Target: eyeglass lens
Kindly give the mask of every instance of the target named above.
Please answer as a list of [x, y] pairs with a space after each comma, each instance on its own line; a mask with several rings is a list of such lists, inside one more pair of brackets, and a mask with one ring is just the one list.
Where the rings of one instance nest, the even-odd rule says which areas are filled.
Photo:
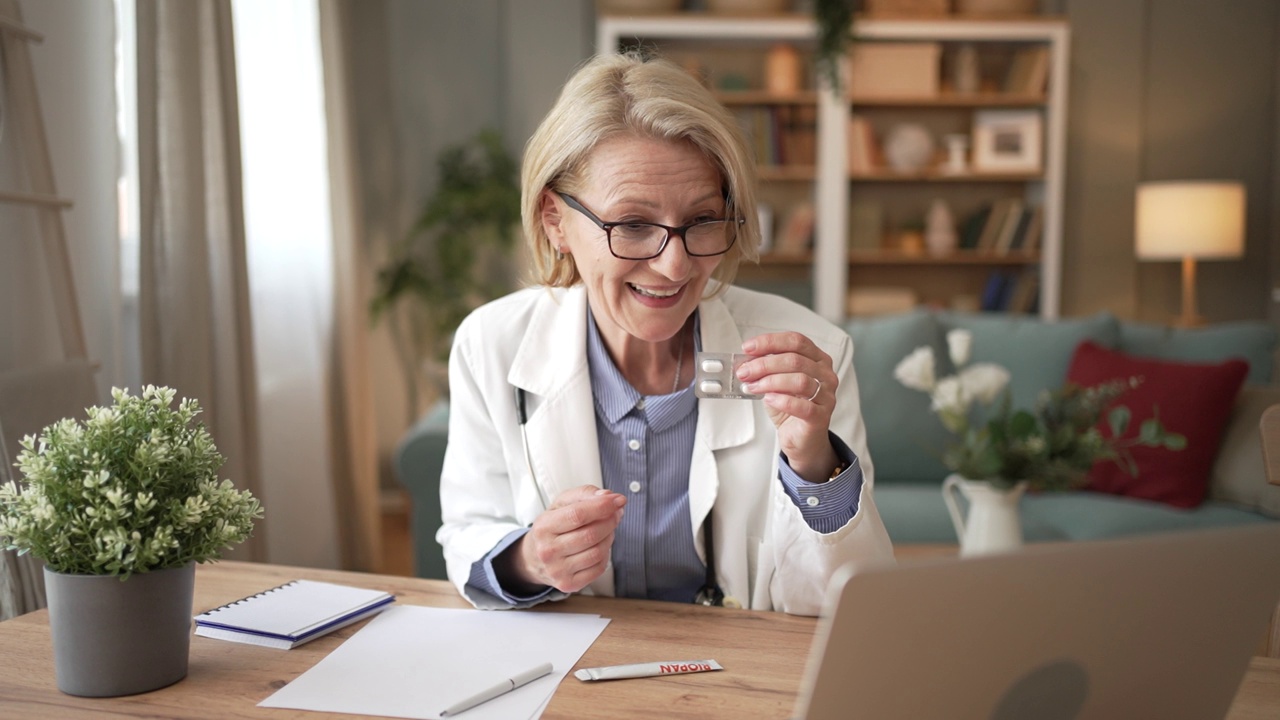
[[[613, 226], [610, 230], [611, 249], [615, 255], [625, 258], [643, 259], [655, 256], [662, 250], [668, 236], [668, 229], [661, 226], [637, 223]], [[687, 252], [695, 256], [717, 255], [727, 251], [731, 245], [732, 222], [722, 220], [698, 223], [684, 229], [683, 236]]]

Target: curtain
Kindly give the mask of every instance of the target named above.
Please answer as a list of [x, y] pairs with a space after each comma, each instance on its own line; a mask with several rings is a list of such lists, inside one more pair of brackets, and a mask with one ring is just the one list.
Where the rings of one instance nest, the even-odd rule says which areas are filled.
[[370, 364], [368, 359], [369, 333], [365, 309], [372, 276], [367, 242], [361, 229], [362, 212], [352, 92], [351, 4], [337, 0], [321, 0], [319, 22], [323, 71], [333, 242], [333, 328], [329, 354], [328, 391], [331, 398], [329, 424], [335, 497], [337, 501], [341, 557], [344, 568], [365, 571], [380, 571], [381, 545], [378, 464]]
[[[139, 176], [141, 206], [140, 321], [143, 382], [174, 387], [180, 397], [196, 398], [204, 410], [202, 419], [227, 462], [218, 473], [261, 498], [257, 395], [245, 245], [236, 75], [230, 0], [191, 2], [137, 0]], [[266, 520], [258, 522], [253, 537], [229, 553], [228, 558], [265, 560]]]

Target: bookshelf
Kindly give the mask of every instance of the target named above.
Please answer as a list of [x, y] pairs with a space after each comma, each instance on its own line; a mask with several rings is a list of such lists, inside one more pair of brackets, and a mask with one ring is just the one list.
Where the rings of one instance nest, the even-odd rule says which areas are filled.
[[[813, 163], [760, 162], [761, 199], [773, 208], [774, 245], [782, 238], [792, 207], [813, 203], [813, 247], [764, 253], [758, 268], [744, 267], [741, 275], [748, 284], [776, 282], [812, 289], [807, 299], [820, 314], [838, 323], [846, 318], [851, 289], [912, 288], [924, 303], [962, 307], [990, 292], [994, 277], [1006, 276], [1024, 301], [1034, 296], [1036, 312], [1044, 319], [1056, 319], [1060, 310], [1069, 26], [1057, 18], [987, 19], [886, 19], [859, 17], [854, 23], [855, 47], [931, 45], [939, 58], [935, 91], [911, 96], [882, 91], [859, 93], [848, 63], [841, 95], [824, 86], [811, 67], [816, 29], [811, 16], [727, 17], [700, 12], [640, 17], [600, 16], [597, 27], [597, 48], [603, 53], [642, 43], [702, 74], [731, 111], [776, 116], [804, 107], [813, 113]], [[1029, 213], [1020, 224], [1014, 215], [1003, 247], [961, 248], [934, 255], [917, 243], [903, 243], [937, 199], [947, 203], [962, 241], [967, 220], [984, 208], [1014, 205]], [[1035, 142], [1039, 161], [1034, 168], [975, 170], [975, 116], [1002, 112], [1036, 119], [1038, 130], [1023, 142]], [[848, 129], [853, 116], [863, 117], [883, 149], [884, 136], [905, 122], [924, 127], [935, 140], [932, 160], [917, 169], [891, 169], [882, 163], [852, 168]], [[797, 47], [807, 66], [805, 87], [789, 94], [763, 91], [759, 76], [764, 55], [779, 42]], [[983, 83], [966, 91], [958, 91], [947, 75], [959, 47], [975, 48]], [[879, 205], [884, 233], [870, 239], [856, 232], [852, 208]], [[955, 173], [945, 167], [947, 134], [967, 137], [967, 172]], [[1017, 247], [1018, 232], [1026, 228], [1033, 208], [1038, 208], [1039, 239], [1030, 250]], [[1044, 79], [1030, 88], [1010, 88], [1007, 81], [1030, 73]], [[725, 74], [736, 74], [734, 87], [723, 87]], [[1041, 64], [1014, 68], [1027, 57]]]

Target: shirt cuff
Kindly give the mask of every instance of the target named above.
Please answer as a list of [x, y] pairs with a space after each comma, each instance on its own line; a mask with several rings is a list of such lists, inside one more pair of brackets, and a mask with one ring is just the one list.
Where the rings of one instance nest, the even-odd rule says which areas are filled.
[[511, 594], [504, 591], [494, 568], [494, 560], [528, 532], [530, 528], [520, 528], [509, 533], [482, 558], [472, 564], [467, 586], [468, 591], [484, 593], [497, 599], [514, 608], [524, 608], [536, 605], [548, 599], [554, 589], [548, 585], [543, 591], [530, 596], [520, 596]]
[[856, 515], [863, 481], [863, 474], [857, 457], [839, 437], [829, 432], [828, 436], [839, 462], [846, 468], [835, 478], [823, 483], [812, 483], [799, 476], [791, 467], [784, 453], [780, 453], [779, 477], [787, 494], [801, 511], [801, 515], [812, 530], [823, 533], [835, 532], [845, 525]]

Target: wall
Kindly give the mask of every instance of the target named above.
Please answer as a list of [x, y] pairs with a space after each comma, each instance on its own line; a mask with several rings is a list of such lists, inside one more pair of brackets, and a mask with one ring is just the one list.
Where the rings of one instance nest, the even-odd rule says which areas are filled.
[[[1273, 325], [1280, 331], [1280, 249], [1276, 249], [1280, 244], [1280, 52], [1276, 52], [1275, 64], [1274, 114], [1277, 121], [1273, 126], [1275, 132], [1272, 169], [1272, 181], [1273, 185], [1272, 202], [1271, 225], [1267, 238], [1267, 244], [1272, 249], [1270, 265], [1271, 289], [1270, 316]], [[1275, 35], [1280, 45], [1280, 14], [1276, 19]]]
[[[62, 215], [89, 356], [102, 364], [97, 378], [101, 400], [106, 402], [112, 384], [123, 384], [117, 243], [116, 176], [117, 165], [114, 74], [114, 17], [111, 3], [74, 0], [46, 0], [21, 3], [25, 24], [45, 36], [43, 43], [29, 45], [59, 195], [71, 198], [76, 205]], [[63, 353], [46, 285], [47, 277], [34, 210], [21, 206], [0, 204], [0, 369], [26, 366], [60, 358]], [[28, 190], [13, 143], [14, 127], [8, 126], [0, 140], [0, 187]]]
[[[593, 51], [594, 18], [591, 0], [478, 0], [444, 3], [409, 0], [368, 0], [359, 2], [352, 30], [357, 78], [356, 98], [364, 203], [364, 230], [376, 258], [386, 247], [404, 237], [436, 183], [436, 157], [442, 148], [469, 138], [484, 126], [500, 130], [512, 155], [520, 158], [524, 142], [548, 110], [572, 69]], [[386, 461], [419, 409], [411, 408], [385, 325], [373, 334], [372, 357], [381, 454]], [[389, 468], [384, 467], [383, 478], [391, 478]]]
[[1276, 100], [1280, 5], [1272, 0], [1225, 0], [1209, 4], [1196, 0], [1066, 0], [1061, 8], [1071, 23], [1073, 39], [1068, 151], [1063, 310], [1069, 316], [1109, 309], [1123, 317], [1162, 323], [1179, 310], [1180, 271], [1177, 263], [1138, 263], [1133, 257], [1133, 190], [1143, 180], [1189, 179], [1237, 179], [1245, 182], [1249, 199], [1244, 259], [1199, 264], [1199, 310], [1212, 321], [1267, 318], [1273, 264], [1277, 262], [1274, 160], [1279, 142], [1275, 130], [1280, 121]]

